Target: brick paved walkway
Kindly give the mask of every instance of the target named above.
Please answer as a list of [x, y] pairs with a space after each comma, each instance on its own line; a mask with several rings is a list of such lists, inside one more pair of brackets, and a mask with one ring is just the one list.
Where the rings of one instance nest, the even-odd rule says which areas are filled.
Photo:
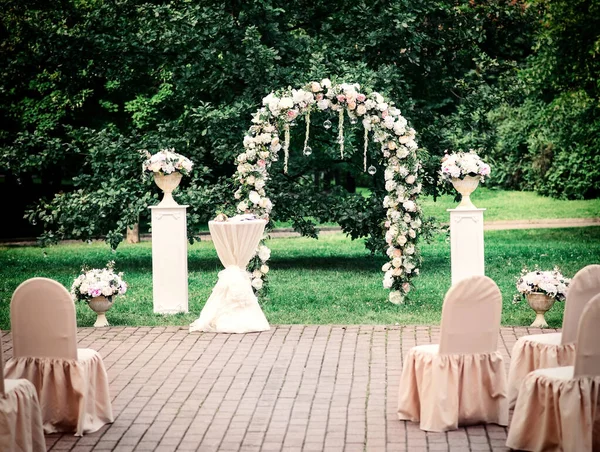
[[[416, 424], [398, 421], [396, 415], [397, 387], [402, 366], [401, 357], [414, 345], [439, 341], [439, 327], [418, 326], [396, 327], [374, 326], [294, 326], [276, 326], [269, 332], [240, 335], [193, 333], [179, 327], [80, 329], [78, 333], [79, 347], [93, 348], [102, 354], [109, 375], [115, 422], [95, 433], [79, 438], [69, 435], [47, 435], [48, 450], [57, 451], [273, 451], [429, 451], [505, 450], [506, 429], [495, 425], [469, 427], [446, 433], [425, 433]], [[541, 332], [524, 328], [502, 328], [499, 345], [508, 365], [509, 353], [518, 336]], [[5, 359], [11, 356], [12, 346], [9, 333], [4, 335]]]

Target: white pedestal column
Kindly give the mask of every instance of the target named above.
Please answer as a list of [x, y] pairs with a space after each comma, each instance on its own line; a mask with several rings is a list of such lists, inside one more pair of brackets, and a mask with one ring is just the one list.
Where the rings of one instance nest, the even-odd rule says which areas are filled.
[[484, 243], [483, 220], [483, 213], [486, 209], [473, 208], [475, 209], [447, 209], [450, 213], [451, 268], [452, 282], [453, 285], [464, 278], [477, 275], [484, 275]]
[[153, 313], [170, 314], [182, 312], [188, 313], [188, 282], [187, 253], [188, 249], [187, 234], [186, 205], [177, 205], [165, 207], [159, 205], [150, 207], [152, 214], [152, 259], [153, 281]]

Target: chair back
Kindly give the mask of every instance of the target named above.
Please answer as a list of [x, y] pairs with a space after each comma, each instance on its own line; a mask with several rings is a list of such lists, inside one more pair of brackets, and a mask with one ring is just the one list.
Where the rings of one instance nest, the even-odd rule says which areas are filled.
[[502, 302], [502, 297], [499, 289], [495, 282], [486, 276], [475, 276], [465, 279], [452, 286], [447, 293], [443, 303], [439, 352], [441, 354], [484, 353], [496, 351], [501, 318]]
[[4, 367], [3, 354], [2, 339], [2, 335], [0, 330], [0, 396], [4, 398], [6, 394], [5, 390], [4, 375]]
[[22, 283], [15, 291], [11, 300], [10, 313], [13, 343], [13, 358], [30, 357], [49, 357], [69, 359], [77, 359], [76, 326], [75, 306], [70, 294], [62, 285], [55, 281], [47, 278], [32, 278]]
[[591, 299], [585, 306], [579, 323], [574, 371], [574, 377], [585, 376], [600, 376], [600, 327], [600, 293]]
[[563, 327], [561, 341], [563, 345], [576, 342], [578, 328], [581, 316], [585, 306], [596, 294], [600, 293], [600, 265], [589, 265], [580, 270], [572, 279], [567, 292], [563, 322]]

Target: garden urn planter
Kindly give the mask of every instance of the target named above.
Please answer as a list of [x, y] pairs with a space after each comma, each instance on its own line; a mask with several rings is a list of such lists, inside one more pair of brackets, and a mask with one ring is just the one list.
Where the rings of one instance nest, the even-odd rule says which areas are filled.
[[480, 176], [470, 176], [466, 175], [463, 179], [456, 178], [452, 178], [452, 183], [454, 187], [462, 196], [461, 201], [457, 207], [457, 209], [474, 209], [477, 207], [471, 202], [470, 196], [477, 187], [480, 180]]
[[95, 324], [94, 322], [94, 327], [102, 327], [109, 326], [109, 324], [105, 314], [112, 306], [112, 297], [98, 296], [99, 297], [94, 297], [90, 300], [88, 302], [89, 307], [97, 314], [97, 318]]
[[554, 305], [555, 299], [543, 293], [533, 292], [525, 295], [530, 306], [536, 313], [536, 318], [530, 326], [533, 327], [543, 328], [547, 328], [548, 326], [544, 316], [547, 311]]
[[154, 179], [156, 184], [164, 193], [162, 201], [158, 204], [161, 206], [178, 206], [177, 202], [173, 199], [172, 193], [177, 187], [180, 183], [182, 176], [182, 174], [178, 172], [174, 172], [170, 174], [154, 173]]

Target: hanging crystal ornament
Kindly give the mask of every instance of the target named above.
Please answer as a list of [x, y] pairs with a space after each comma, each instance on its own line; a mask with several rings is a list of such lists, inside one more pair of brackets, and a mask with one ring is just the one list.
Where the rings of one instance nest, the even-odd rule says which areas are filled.
[[323, 124], [323, 127], [328, 130], [329, 129], [332, 127], [332, 122], [329, 120], [325, 120]]
[[305, 117], [306, 127], [305, 136], [304, 147], [303, 152], [305, 156], [309, 156], [312, 152], [312, 150], [308, 145], [309, 138], [310, 124], [310, 110], [308, 110]]
[[365, 126], [364, 131], [364, 159], [363, 163], [364, 171], [367, 171], [367, 160], [368, 140], [368, 130]]
[[370, 167], [369, 165], [368, 172], [371, 176], [372, 175], [376, 174], [377, 170], [372, 164]]
[[340, 151], [341, 159], [344, 159], [344, 136], [343, 132], [344, 116], [344, 110], [343, 108], [339, 110], [338, 132], [338, 142], [340, 146]]
[[349, 115], [351, 125], [352, 123], [353, 125], [358, 123], [358, 119], [357, 117], [353, 115], [351, 116]]
[[286, 123], [284, 127], [284, 133], [285, 131], [284, 140], [284, 173], [287, 174], [288, 170], [289, 151], [290, 137], [290, 127], [289, 123]]

